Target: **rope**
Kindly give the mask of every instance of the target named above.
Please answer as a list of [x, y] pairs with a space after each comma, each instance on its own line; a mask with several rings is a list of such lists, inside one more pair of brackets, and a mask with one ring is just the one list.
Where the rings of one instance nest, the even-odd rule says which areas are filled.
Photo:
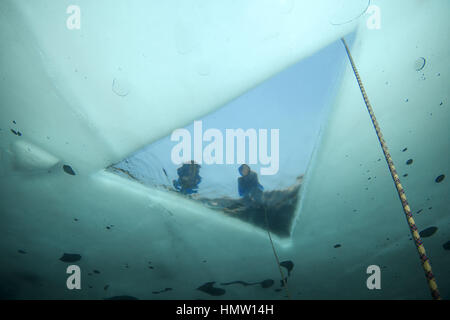
[[415, 243], [428, 284], [433, 299], [437, 300], [441, 299], [435, 278], [433, 274], [429, 259], [426, 254], [425, 249], [414, 220], [407, 200], [405, 192], [401, 184], [392, 159], [385, 141], [383, 137], [374, 113], [357, 70], [346, 42], [344, 38], [341, 39], [344, 45], [353, 70], [357, 80], [368, 111], [380, 143], [391, 174], [398, 192], [407, 221], [412, 235], [415, 241]]
[[290, 293], [288, 289], [286, 278], [284, 276], [278, 256], [276, 252], [275, 248], [269, 229], [269, 227], [267, 215], [266, 208], [264, 208], [265, 215], [266, 227], [272, 247], [275, 258], [279, 269], [283, 284], [286, 291], [287, 296], [290, 301], [291, 297]]

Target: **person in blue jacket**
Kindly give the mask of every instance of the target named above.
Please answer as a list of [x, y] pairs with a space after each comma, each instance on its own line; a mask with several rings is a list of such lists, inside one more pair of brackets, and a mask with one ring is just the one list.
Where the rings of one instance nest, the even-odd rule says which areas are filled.
[[249, 166], [243, 163], [239, 168], [239, 172], [242, 176], [238, 178], [238, 191], [240, 196], [243, 197], [246, 204], [255, 204], [261, 203], [263, 191], [264, 190], [263, 186], [259, 183], [257, 174], [251, 170]]
[[179, 177], [178, 180], [173, 180], [173, 184], [174, 188], [183, 194], [190, 194], [197, 193], [198, 186], [202, 179], [199, 174], [200, 165], [195, 163], [193, 159], [188, 163], [186, 163], [176, 170]]

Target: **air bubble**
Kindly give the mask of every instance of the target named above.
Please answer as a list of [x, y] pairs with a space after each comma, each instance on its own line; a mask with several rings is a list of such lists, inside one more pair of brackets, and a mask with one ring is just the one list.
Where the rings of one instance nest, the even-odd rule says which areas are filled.
[[416, 71], [420, 71], [424, 68], [426, 63], [426, 59], [422, 57], [418, 58], [415, 62], [415, 69]]
[[129, 88], [128, 84], [124, 81], [120, 79], [114, 78], [112, 84], [112, 91], [118, 95], [119, 96], [124, 97], [128, 95], [129, 93]]

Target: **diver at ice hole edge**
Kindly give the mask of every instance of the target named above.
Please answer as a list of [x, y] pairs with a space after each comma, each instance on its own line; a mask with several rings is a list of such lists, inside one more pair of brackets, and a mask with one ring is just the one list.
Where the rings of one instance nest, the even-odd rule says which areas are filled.
[[[249, 207], [257, 206], [261, 204], [264, 187], [259, 183], [257, 173], [251, 170], [247, 164], [242, 164], [238, 169], [241, 176], [238, 179], [238, 193], [243, 199], [245, 205]], [[173, 185], [178, 192], [187, 195], [197, 193], [199, 184], [202, 180], [201, 176], [199, 175], [200, 165], [196, 164], [194, 160], [192, 160], [188, 163], [186, 163], [176, 170], [179, 177], [177, 180], [173, 180]]]
[[239, 194], [243, 199], [246, 206], [256, 206], [261, 204], [263, 191], [264, 190], [263, 186], [259, 183], [257, 174], [253, 171], [251, 171], [250, 167], [246, 164], [242, 164], [238, 170], [241, 175], [238, 179], [238, 190]]
[[173, 184], [174, 188], [180, 192], [180, 193], [188, 195], [192, 194], [197, 193], [198, 186], [202, 179], [200, 175], [199, 176], [200, 165], [196, 164], [194, 160], [192, 160], [188, 163], [186, 163], [176, 170], [179, 177], [178, 180], [173, 180]]

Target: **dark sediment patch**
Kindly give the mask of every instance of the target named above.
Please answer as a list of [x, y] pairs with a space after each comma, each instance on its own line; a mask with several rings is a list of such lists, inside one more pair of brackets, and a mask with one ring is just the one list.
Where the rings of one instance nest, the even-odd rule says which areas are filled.
[[219, 288], [215, 288], [214, 285], [215, 282], [214, 281], [212, 282], [208, 282], [197, 288], [197, 290], [201, 291], [213, 296], [220, 296], [225, 294], [227, 292], [223, 289]]
[[446, 250], [450, 250], [450, 241], [447, 241], [447, 242], [443, 244], [443, 248]]
[[403, 152], [405, 152], [409, 149], [406, 148], [405, 147], [402, 151]]
[[94, 273], [99, 274], [100, 274], [100, 271], [96, 270], [93, 270]]
[[274, 280], [270, 279], [267, 279], [260, 282], [256, 282], [250, 283], [252, 282], [247, 282], [239, 280], [225, 283], [221, 283], [221, 285], [223, 285], [228, 286], [226, 285], [240, 284], [244, 286], [250, 286], [257, 285], [261, 285], [262, 288], [267, 288], [271, 287], [274, 283]]
[[81, 259], [81, 255], [79, 254], [72, 254], [64, 253], [62, 257], [58, 260], [60, 260], [64, 262], [75, 262], [80, 260]]
[[169, 291], [173, 290], [171, 289], [173, 288], [165, 288], [165, 289], [159, 291], [155, 291], [151, 292], [154, 294], [158, 294], [163, 293]]
[[433, 226], [428, 228], [427, 228], [419, 232], [419, 234], [420, 236], [425, 238], [426, 237], [430, 237], [436, 233], [438, 229], [437, 227]]
[[284, 261], [280, 263], [281, 266], [286, 268], [288, 271], [288, 276], [290, 276], [290, 274], [294, 266], [294, 263], [292, 261], [288, 260], [289, 261]]
[[75, 173], [71, 167], [72, 166], [67, 165], [63, 165], [63, 168], [64, 172], [65, 172], [70, 175], [75, 175]]
[[334, 248], [338, 248], [341, 247], [341, 244], [338, 244], [334, 245]]
[[26, 251], [22, 250], [20, 250], [19, 248], [18, 253], [24, 254], [28, 253]]
[[124, 295], [122, 296], [114, 296], [109, 298], [105, 298], [105, 300], [139, 300], [139, 299], [133, 296]]
[[445, 175], [441, 174], [443, 175], [439, 175], [435, 180], [436, 183], [440, 183], [441, 182], [445, 179]]
[[22, 133], [21, 132], [17, 130], [18, 131], [11, 129], [10, 129], [12, 133], [18, 136], [22, 136]]
[[257, 284], [259, 284], [259, 282], [254, 283], [244, 282], [246, 281], [236, 280], [238, 281], [234, 281], [225, 283], [221, 283], [221, 285], [225, 285], [225, 286], [227, 285], [240, 284], [244, 286], [249, 286]]
[[263, 280], [261, 283], [261, 287], [264, 288], [268, 288], [272, 286], [273, 286], [274, 282], [274, 280], [270, 279], [265, 279], [267, 280]]

